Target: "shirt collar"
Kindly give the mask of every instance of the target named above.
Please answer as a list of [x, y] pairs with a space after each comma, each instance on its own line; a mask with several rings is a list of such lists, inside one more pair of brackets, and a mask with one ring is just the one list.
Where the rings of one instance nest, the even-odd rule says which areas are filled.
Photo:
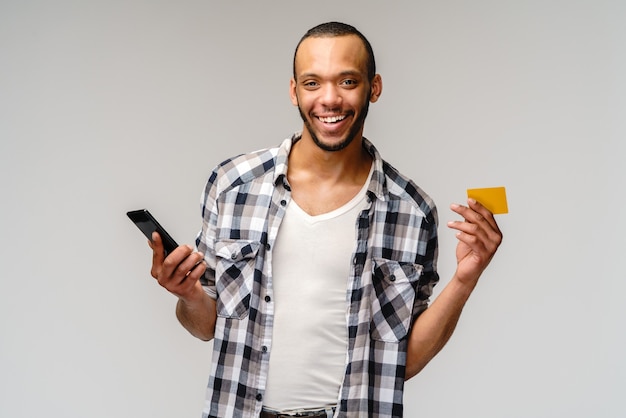
[[[387, 193], [385, 176], [383, 167], [384, 163], [379, 153], [372, 143], [363, 136], [363, 146], [373, 159], [374, 168], [368, 189], [368, 193], [375, 195], [377, 199], [385, 201]], [[274, 185], [281, 179], [286, 184], [288, 158], [292, 145], [301, 138], [301, 132], [296, 132], [291, 137], [284, 140], [279, 147], [276, 159], [276, 163], [274, 177]]]

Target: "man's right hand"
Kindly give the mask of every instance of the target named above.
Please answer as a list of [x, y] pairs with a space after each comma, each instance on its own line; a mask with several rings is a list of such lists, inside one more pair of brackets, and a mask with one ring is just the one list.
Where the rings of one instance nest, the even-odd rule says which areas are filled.
[[164, 249], [160, 235], [156, 231], [152, 235], [152, 241], [148, 242], [153, 252], [153, 256], [151, 274], [157, 280], [160, 285], [186, 303], [192, 303], [203, 299], [205, 295], [199, 280], [204, 273], [207, 267], [202, 253], [194, 252], [192, 247], [188, 245], [182, 245], [178, 247], [166, 257], [164, 255]]
[[199, 279], [204, 273], [207, 267], [202, 253], [196, 252], [188, 245], [181, 245], [165, 257], [161, 237], [155, 231], [152, 235], [152, 240], [149, 244], [153, 251], [153, 260], [151, 274], [157, 280], [159, 284], [179, 299], [176, 308], [176, 315], [181, 324], [193, 335], [202, 340], [207, 341], [213, 339], [216, 319], [216, 301], [208, 296], [205, 292]]

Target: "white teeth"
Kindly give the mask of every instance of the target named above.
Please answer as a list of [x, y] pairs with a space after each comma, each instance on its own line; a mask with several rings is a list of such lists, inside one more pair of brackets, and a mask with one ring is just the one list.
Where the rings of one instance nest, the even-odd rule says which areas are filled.
[[323, 117], [319, 117], [319, 120], [325, 123], [334, 123], [342, 120], [345, 119], [345, 115], [340, 115], [342, 116]]

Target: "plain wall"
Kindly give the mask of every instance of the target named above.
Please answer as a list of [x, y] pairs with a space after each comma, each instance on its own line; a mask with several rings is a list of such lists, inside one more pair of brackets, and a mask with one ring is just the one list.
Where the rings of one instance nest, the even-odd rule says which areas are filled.
[[269, 1], [26, 1], [0, 1], [0, 275], [0, 417], [116, 417], [199, 418], [208, 374], [211, 344], [198, 341], [179, 326], [174, 316], [175, 298], [161, 289], [149, 275], [151, 256], [145, 240], [124, 215], [127, 210], [148, 207], [179, 242], [192, 243], [200, 226], [199, 196], [212, 166], [232, 155], [275, 145], [302, 125], [287, 95], [293, 49], [305, 30], [326, 20], [340, 20], [358, 26], [372, 42], [385, 88], [379, 102], [371, 106], [365, 132], [385, 158], [425, 189], [439, 205], [441, 291], [455, 270], [455, 234], [444, 225], [455, 217], [448, 204], [464, 201], [467, 187], [506, 186], [510, 213], [497, 217], [506, 239], [478, 286], [449, 345], [422, 373], [406, 384], [406, 416], [436, 418], [625, 417], [623, 391], [626, 386], [624, 279], [625, 222], [626, 50], [626, 2], [605, 0], [317, 2]]

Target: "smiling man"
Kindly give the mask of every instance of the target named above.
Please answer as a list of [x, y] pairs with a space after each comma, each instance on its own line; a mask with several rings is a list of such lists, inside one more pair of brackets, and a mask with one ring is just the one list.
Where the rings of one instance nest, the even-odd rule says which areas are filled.
[[[356, 35], [335, 37], [306, 37], [297, 48], [294, 61], [294, 77], [291, 81], [290, 90], [292, 102], [298, 107], [306, 128], [302, 135], [311, 138], [318, 147], [325, 151], [338, 151], [352, 144], [358, 148], [370, 102], [375, 102], [382, 91], [382, 81], [380, 75], [370, 72], [373, 67], [373, 56], [369, 53], [364, 40]], [[352, 143], [357, 138], [357, 144]]]
[[178, 297], [177, 315], [182, 325], [198, 338], [215, 341], [204, 417], [402, 417], [404, 381], [418, 373], [444, 346], [454, 329], [464, 305], [501, 242], [502, 235], [490, 211], [471, 199], [466, 205], [451, 205], [451, 209], [464, 219], [447, 225], [457, 231], [457, 270], [432, 306], [428, 306], [433, 287], [437, 282], [437, 220], [434, 202], [417, 186], [382, 159], [373, 144], [362, 136], [369, 105], [377, 101], [382, 92], [382, 79], [376, 72], [373, 51], [367, 39], [352, 26], [331, 21], [307, 31], [295, 50], [290, 95], [303, 120], [303, 130], [287, 139], [278, 147], [236, 157], [219, 165], [210, 176], [203, 197], [202, 228], [196, 240], [197, 252], [190, 246], [181, 246], [164, 259], [160, 236], [154, 234], [152, 274], [164, 288]]

